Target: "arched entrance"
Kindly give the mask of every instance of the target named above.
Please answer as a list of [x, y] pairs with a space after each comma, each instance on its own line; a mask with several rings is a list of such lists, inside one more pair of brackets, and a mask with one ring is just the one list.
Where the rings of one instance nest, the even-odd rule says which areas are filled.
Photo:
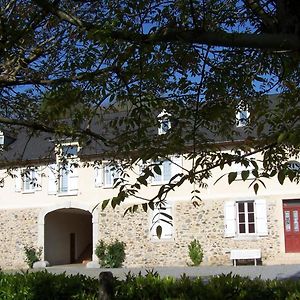
[[83, 260], [92, 260], [93, 242], [93, 235], [92, 214], [88, 211], [75, 208], [62, 208], [50, 212], [45, 215], [44, 226], [44, 259], [50, 263], [50, 265], [56, 265], [78, 263], [82, 263]]

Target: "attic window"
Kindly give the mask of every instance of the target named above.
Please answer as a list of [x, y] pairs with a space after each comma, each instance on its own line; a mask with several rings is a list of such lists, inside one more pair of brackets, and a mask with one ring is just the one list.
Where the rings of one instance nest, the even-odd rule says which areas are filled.
[[164, 108], [161, 113], [157, 116], [159, 121], [160, 125], [158, 129], [158, 134], [160, 135], [165, 134], [169, 131], [171, 127], [171, 123], [169, 117], [171, 116]]
[[4, 144], [4, 135], [2, 131], [0, 131], [0, 146], [3, 146]]
[[241, 107], [239, 106], [237, 110], [236, 117], [236, 126], [238, 127], [242, 127], [246, 126], [249, 118], [250, 113], [249, 112], [246, 107]]
[[300, 163], [297, 161], [288, 161], [287, 164], [288, 169], [292, 170], [293, 171], [300, 171]]

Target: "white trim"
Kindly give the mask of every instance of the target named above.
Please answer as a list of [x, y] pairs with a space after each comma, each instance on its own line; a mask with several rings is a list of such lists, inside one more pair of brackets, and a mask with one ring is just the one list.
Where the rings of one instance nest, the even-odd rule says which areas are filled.
[[66, 202], [56, 204], [51, 206], [49, 206], [40, 211], [38, 218], [38, 247], [42, 247], [43, 251], [42, 256], [42, 260], [45, 259], [44, 255], [45, 243], [44, 239], [45, 237], [44, 233], [45, 229], [45, 218], [47, 214], [56, 210], [62, 209], [67, 208], [65, 209], [72, 208], [79, 209], [87, 211], [92, 214], [92, 240], [93, 248], [92, 259], [97, 260], [95, 253], [95, 249], [99, 239], [99, 213], [98, 208], [91, 204], [79, 203], [74, 204], [70, 201], [64, 201]]

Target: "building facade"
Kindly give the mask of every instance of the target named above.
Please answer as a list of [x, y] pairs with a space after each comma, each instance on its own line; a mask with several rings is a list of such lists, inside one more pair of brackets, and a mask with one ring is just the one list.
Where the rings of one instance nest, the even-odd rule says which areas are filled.
[[[190, 263], [188, 255], [188, 244], [195, 239], [199, 239], [204, 251], [203, 265], [230, 265], [230, 251], [234, 249], [261, 249], [263, 264], [300, 263], [300, 241], [299, 220], [300, 206], [299, 187], [296, 183], [286, 182], [282, 185], [275, 179], [264, 179], [265, 187], [261, 186], [256, 194], [251, 185], [251, 177], [244, 181], [240, 175], [243, 168], [237, 164], [213, 170], [206, 188], [200, 190], [200, 199], [195, 202], [191, 200], [193, 191], [196, 187], [188, 182], [168, 193], [166, 205], [145, 211], [142, 208], [142, 200], [132, 197], [113, 208], [109, 205], [102, 210], [102, 203], [118, 194], [118, 188], [113, 187], [120, 174], [118, 167], [112, 166], [109, 161], [102, 158], [97, 161], [97, 155], [86, 156], [78, 143], [65, 141], [58, 147], [53, 140], [39, 135], [28, 143], [22, 135], [12, 138], [8, 133], [2, 132], [2, 144], [9, 140], [9, 148], [2, 150], [1, 164], [0, 217], [0, 268], [11, 269], [27, 267], [24, 261], [24, 246], [42, 248], [42, 259], [53, 265], [76, 263], [88, 260], [97, 260], [95, 249], [99, 240], [112, 241], [117, 239], [126, 243], [126, 259], [124, 263], [126, 267], [182, 266]], [[182, 169], [190, 169], [192, 162], [183, 155], [174, 155], [159, 163], [161, 174], [156, 174], [140, 192], [140, 196], [154, 197], [158, 192], [159, 188]], [[130, 171], [128, 179], [134, 181], [143, 171], [142, 166], [137, 165]], [[239, 172], [236, 180], [229, 185], [227, 176], [221, 176], [232, 171]], [[170, 124], [164, 118], [158, 134], [165, 134]], [[124, 214], [125, 210], [135, 204], [140, 204], [137, 212]], [[159, 239], [156, 234], [156, 228], [159, 224], [162, 228], [162, 234]], [[23, 151], [21, 160], [17, 150], [24, 149], [25, 143], [27, 148]], [[230, 147], [224, 146], [221, 151], [231, 152]], [[298, 163], [294, 161], [290, 165], [298, 168]], [[8, 164], [14, 168], [7, 170]]]

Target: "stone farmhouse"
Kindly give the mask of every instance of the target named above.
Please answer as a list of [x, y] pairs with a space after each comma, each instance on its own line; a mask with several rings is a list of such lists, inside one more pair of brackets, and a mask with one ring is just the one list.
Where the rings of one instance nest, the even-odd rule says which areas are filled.
[[[117, 195], [118, 189], [112, 186], [117, 172], [101, 154], [101, 147], [96, 145], [83, 147], [76, 142], [65, 140], [58, 144], [50, 135], [45, 133], [28, 138], [28, 133], [22, 129], [12, 134], [3, 128], [0, 137], [1, 148], [0, 153], [1, 178], [0, 201], [0, 267], [8, 269], [26, 267], [24, 260], [24, 246], [28, 245], [43, 249], [42, 259], [53, 265], [76, 263], [86, 260], [96, 261], [95, 248], [99, 240], [112, 241], [116, 239], [126, 242], [126, 259], [123, 265], [128, 267], [139, 266], [149, 267], [171, 265], [185, 265], [190, 262], [188, 255], [188, 244], [195, 238], [199, 240], [204, 250], [203, 264], [231, 264], [230, 254], [233, 249], [260, 249], [262, 264], [272, 264], [300, 262], [300, 230], [299, 225], [300, 203], [300, 188], [297, 184], [288, 182], [281, 186], [276, 179], [270, 179], [265, 182], [267, 188], [261, 188], [256, 195], [253, 188], [249, 188], [249, 182], [237, 179], [229, 186], [226, 176], [216, 183], [216, 179], [233, 169], [240, 172], [242, 167], [237, 164], [214, 170], [207, 188], [201, 192], [201, 200], [196, 207], [191, 202], [191, 192], [194, 187], [188, 182], [168, 194], [166, 206], [145, 212], [140, 209], [133, 214], [129, 213], [123, 216], [126, 207], [141, 202], [135, 198], [129, 199], [113, 210], [109, 204], [103, 211], [100, 203]], [[166, 182], [183, 167], [189, 169], [192, 163], [181, 155], [174, 155], [160, 164], [161, 175], [157, 174], [141, 192], [150, 196], [156, 194], [160, 186]], [[156, 133], [163, 134], [167, 131], [170, 124], [164, 119]], [[247, 112], [240, 112], [238, 127], [243, 127], [243, 119], [248, 117]], [[163, 221], [162, 211], [173, 217], [169, 224]], [[132, 178], [136, 178], [140, 171], [140, 165], [131, 171]], [[156, 235], [156, 228], [160, 224], [163, 229], [160, 240]], [[223, 151], [230, 151], [230, 145], [224, 144]], [[67, 159], [63, 161], [59, 158], [61, 154], [67, 155]], [[14, 166], [8, 175], [7, 166]], [[96, 160], [100, 161], [97, 165], [90, 163]], [[297, 167], [298, 162], [290, 162]]]

